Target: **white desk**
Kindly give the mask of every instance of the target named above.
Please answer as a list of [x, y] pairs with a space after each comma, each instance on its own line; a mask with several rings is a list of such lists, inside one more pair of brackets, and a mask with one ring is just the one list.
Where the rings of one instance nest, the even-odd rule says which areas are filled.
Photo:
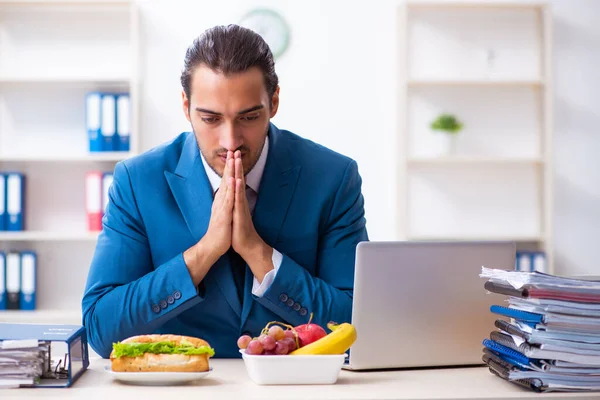
[[414, 370], [375, 372], [356, 372], [342, 371], [336, 385], [296, 386], [260, 386], [253, 383], [248, 377], [242, 360], [211, 359], [213, 371], [208, 377], [186, 385], [164, 387], [130, 386], [113, 381], [110, 375], [104, 371], [104, 366], [109, 365], [109, 360], [93, 359], [89, 368], [73, 387], [66, 389], [10, 389], [0, 390], [0, 399], [95, 399], [112, 400], [123, 398], [130, 400], [161, 399], [161, 400], [190, 398], [203, 400], [210, 399], [238, 400], [243, 399], [266, 399], [270, 400], [289, 399], [489, 399], [548, 398], [600, 398], [600, 393], [587, 394], [581, 393], [557, 393], [541, 394], [528, 391], [494, 376], [485, 367], [460, 369]]

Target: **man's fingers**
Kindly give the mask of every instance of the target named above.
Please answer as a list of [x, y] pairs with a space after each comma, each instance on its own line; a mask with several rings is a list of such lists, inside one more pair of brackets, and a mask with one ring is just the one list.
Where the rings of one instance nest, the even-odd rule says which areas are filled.
[[234, 162], [233, 157], [229, 157], [230, 152], [228, 152], [228, 157], [225, 163], [223, 174], [221, 181], [220, 189], [224, 189], [227, 187], [228, 183], [228, 178], [233, 176]]
[[235, 176], [236, 180], [238, 179], [242, 179], [242, 181], [244, 177], [243, 172], [243, 166], [241, 158], [237, 158], [233, 161], [235, 161]]
[[236, 194], [235, 199], [235, 211], [240, 213], [243, 209], [243, 202], [245, 199], [245, 188], [243, 185], [242, 179], [236, 179], [235, 186], [235, 190]]
[[225, 206], [228, 211], [232, 211], [235, 196], [235, 192], [234, 179], [235, 178], [229, 177], [226, 182], [227, 182], [227, 189], [225, 201]]

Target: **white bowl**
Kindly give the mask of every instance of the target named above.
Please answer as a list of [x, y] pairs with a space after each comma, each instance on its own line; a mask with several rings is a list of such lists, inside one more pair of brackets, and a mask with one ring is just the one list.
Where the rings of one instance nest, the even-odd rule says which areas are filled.
[[345, 360], [348, 354], [336, 355], [247, 355], [244, 350], [240, 350], [250, 379], [257, 384], [262, 385], [293, 385], [316, 384], [334, 384], [337, 380]]

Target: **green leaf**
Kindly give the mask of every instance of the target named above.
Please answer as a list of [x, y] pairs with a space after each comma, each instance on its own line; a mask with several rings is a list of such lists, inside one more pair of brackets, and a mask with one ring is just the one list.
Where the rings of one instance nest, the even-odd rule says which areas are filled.
[[431, 124], [431, 129], [436, 130], [443, 131], [454, 134], [459, 132], [462, 129], [463, 125], [454, 115], [448, 114], [442, 114], [435, 120]]
[[214, 356], [214, 349], [207, 346], [194, 347], [191, 343], [187, 342], [177, 345], [172, 342], [162, 341], [164, 342], [144, 343], [113, 343], [114, 356], [117, 358], [125, 356], [130, 357], [134, 357], [141, 356], [146, 353], [161, 354], [177, 354], [194, 355], [207, 354], [211, 357]]

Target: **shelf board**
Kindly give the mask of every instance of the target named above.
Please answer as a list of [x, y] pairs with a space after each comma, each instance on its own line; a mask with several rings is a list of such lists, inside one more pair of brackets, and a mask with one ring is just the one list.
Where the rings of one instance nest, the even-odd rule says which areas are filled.
[[467, 79], [463, 80], [445, 79], [409, 79], [406, 84], [410, 87], [430, 87], [439, 86], [444, 87], [477, 86], [504, 86], [508, 87], [513, 86], [527, 86], [540, 87], [544, 85], [544, 81], [536, 79], [518, 80], [482, 79]]
[[56, 232], [34, 231], [0, 231], [0, 241], [11, 241], [15, 242], [20, 241], [96, 241], [100, 232]]
[[538, 1], [527, 2], [517, 1], [488, 1], [484, 2], [478, 1], [435, 1], [428, 0], [424, 1], [408, 1], [406, 4], [409, 9], [425, 9], [462, 8], [491, 9], [489, 8], [514, 9], [539, 9], [547, 6], [546, 2]]
[[0, 74], [0, 84], [106, 84], [129, 85], [131, 80], [129, 76], [117, 75], [95, 76], [87, 76], [83, 75], [75, 76], [37, 76]]
[[92, 5], [129, 5], [135, 0], [0, 0], [0, 6], [8, 5], [12, 6], [25, 5]]
[[526, 242], [544, 242], [544, 236], [526, 236], [488, 235], [458, 235], [454, 236], [420, 235], [408, 235], [406, 240], [415, 241], [503, 241]]
[[49, 162], [53, 163], [68, 162], [115, 162], [127, 159], [135, 155], [135, 153], [129, 152], [100, 152], [96, 153], [91, 153], [82, 155], [66, 156], [42, 155], [27, 156], [25, 155], [12, 156], [6, 155], [4, 156], [0, 155], [0, 162]]
[[489, 165], [493, 164], [510, 165], [540, 165], [544, 163], [542, 158], [535, 157], [531, 158], [501, 157], [481, 157], [459, 156], [450, 156], [446, 157], [437, 157], [433, 158], [419, 157], [409, 158], [406, 163], [410, 166], [435, 166], [458, 165]]
[[19, 323], [41, 323], [64, 324], [70, 324], [81, 325], [82, 321], [81, 310], [75, 309], [73, 310], [35, 310], [31, 311], [13, 310], [0, 310], [0, 322]]

